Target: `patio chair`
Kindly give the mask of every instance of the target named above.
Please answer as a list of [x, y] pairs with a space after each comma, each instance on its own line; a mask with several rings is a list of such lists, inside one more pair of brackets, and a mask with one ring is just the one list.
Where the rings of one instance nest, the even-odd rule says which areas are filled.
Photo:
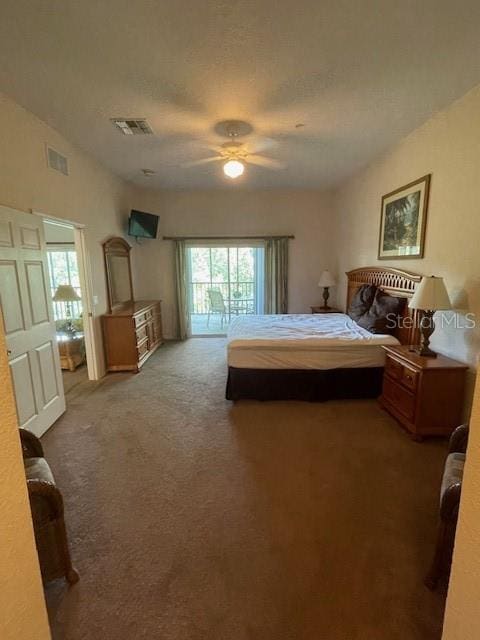
[[209, 327], [210, 315], [213, 313], [220, 314], [221, 322], [221, 327], [223, 330], [223, 325], [226, 320], [226, 307], [222, 293], [219, 289], [215, 289], [209, 288], [207, 290], [208, 306], [207, 327]]

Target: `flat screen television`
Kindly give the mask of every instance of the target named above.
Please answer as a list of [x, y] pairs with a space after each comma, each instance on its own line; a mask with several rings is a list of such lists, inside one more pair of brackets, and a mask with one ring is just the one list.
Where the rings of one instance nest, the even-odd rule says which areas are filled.
[[129, 235], [136, 237], [152, 238], [156, 238], [157, 234], [158, 223], [159, 217], [156, 215], [136, 210], [131, 210], [129, 221]]

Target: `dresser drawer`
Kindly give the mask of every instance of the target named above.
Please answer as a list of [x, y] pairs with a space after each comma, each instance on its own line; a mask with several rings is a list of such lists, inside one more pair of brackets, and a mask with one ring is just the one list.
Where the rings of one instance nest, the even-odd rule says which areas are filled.
[[145, 338], [141, 343], [137, 344], [138, 359], [140, 360], [146, 355], [149, 350], [149, 343], [148, 338]]
[[147, 319], [146, 314], [147, 313], [143, 313], [133, 316], [135, 327], [138, 327], [145, 323]]
[[410, 367], [404, 365], [403, 368], [401, 380], [402, 385], [413, 392], [415, 392], [417, 388], [419, 373], [418, 375], [418, 371]]
[[387, 354], [385, 364], [385, 370], [388, 375], [392, 378], [396, 380], [401, 380], [403, 375], [403, 366], [400, 362], [393, 358], [388, 355]]
[[148, 337], [147, 330], [147, 326], [145, 323], [144, 325], [137, 329], [136, 330], [136, 339], [137, 345], [143, 341], [144, 339]]
[[159, 331], [157, 326], [155, 324], [151, 323], [149, 326], [149, 335], [150, 341], [152, 345], [156, 345], [159, 341], [161, 335]]
[[408, 391], [400, 384], [385, 376], [383, 383], [383, 395], [385, 399], [393, 405], [396, 410], [410, 420], [413, 420], [415, 412], [415, 395]]
[[418, 371], [411, 367], [402, 363], [395, 359], [387, 355], [385, 366], [385, 371], [389, 377], [401, 383], [404, 387], [413, 392], [416, 392], [418, 381]]

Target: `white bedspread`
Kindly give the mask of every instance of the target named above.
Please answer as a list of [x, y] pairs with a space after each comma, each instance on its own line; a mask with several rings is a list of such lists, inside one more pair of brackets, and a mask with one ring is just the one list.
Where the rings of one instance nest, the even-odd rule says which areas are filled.
[[381, 345], [392, 345], [399, 344], [397, 339], [390, 335], [372, 334], [358, 325], [345, 314], [289, 314], [283, 315], [239, 316], [233, 319], [230, 325], [227, 337], [228, 361], [229, 366], [241, 368], [300, 369], [320, 369], [374, 367], [383, 366], [385, 358]]

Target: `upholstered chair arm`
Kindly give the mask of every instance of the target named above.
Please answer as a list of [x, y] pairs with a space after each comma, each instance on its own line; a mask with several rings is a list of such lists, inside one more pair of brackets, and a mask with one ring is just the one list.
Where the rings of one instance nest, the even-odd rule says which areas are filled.
[[442, 498], [440, 508], [440, 516], [443, 521], [448, 522], [456, 522], [458, 515], [461, 492], [461, 482], [458, 482], [449, 486], [444, 492]]
[[44, 457], [43, 447], [39, 439], [31, 432], [25, 429], [20, 428], [19, 430], [23, 456], [25, 460], [26, 459], [36, 457]]
[[45, 480], [31, 479], [27, 481], [27, 485], [32, 513], [34, 524], [40, 526], [63, 516], [64, 509], [62, 495], [55, 485]]
[[462, 453], [466, 453], [467, 445], [468, 445], [469, 427], [466, 423], [456, 428], [453, 432], [450, 438], [449, 449], [449, 453], [455, 452]]

